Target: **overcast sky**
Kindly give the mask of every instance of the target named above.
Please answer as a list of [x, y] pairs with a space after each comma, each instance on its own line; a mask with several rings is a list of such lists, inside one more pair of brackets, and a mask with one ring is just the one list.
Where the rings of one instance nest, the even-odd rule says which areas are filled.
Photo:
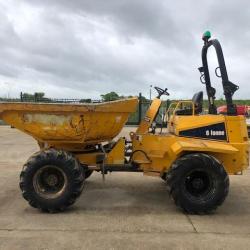
[[[199, 81], [199, 73], [197, 69], [201, 64], [202, 33], [209, 29], [212, 33], [213, 37], [218, 38], [222, 44], [227, 65], [230, 80], [240, 86], [239, 91], [235, 94], [235, 98], [250, 98], [250, 2], [242, 0], [177, 1], [162, 0], [41, 0], [0, 0], [0, 96], [18, 96], [20, 92], [45, 92], [48, 97], [83, 98], [99, 98], [100, 94], [115, 91], [122, 95], [136, 95], [140, 92], [149, 97], [149, 88], [151, 84], [168, 88], [172, 98], [191, 98], [194, 92], [205, 88]], [[212, 50], [209, 54], [212, 76], [216, 65], [215, 54]], [[211, 77], [218, 89], [217, 99], [222, 96], [221, 86], [217, 78]]]

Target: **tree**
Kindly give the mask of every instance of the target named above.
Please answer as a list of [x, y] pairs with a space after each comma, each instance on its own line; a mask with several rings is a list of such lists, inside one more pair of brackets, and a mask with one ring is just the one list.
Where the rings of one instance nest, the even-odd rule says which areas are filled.
[[21, 99], [25, 101], [48, 101], [49, 99], [45, 97], [45, 93], [41, 92], [35, 92], [34, 94], [26, 93], [21, 93]]
[[34, 99], [34, 95], [32, 94], [26, 93], [22, 93], [21, 96], [22, 99], [27, 100], [33, 100]]
[[141, 97], [140, 97], [142, 102], [148, 102], [149, 101], [146, 97], [141, 95]]
[[43, 100], [45, 97], [45, 93], [41, 92], [35, 92], [34, 95], [35, 99], [38, 100]]
[[82, 99], [78, 102], [83, 103], [91, 103], [93, 101], [90, 99]]
[[117, 93], [112, 91], [113, 92], [110, 92], [106, 94], [101, 95], [102, 100], [105, 101], [112, 101], [120, 99], [120, 97]]

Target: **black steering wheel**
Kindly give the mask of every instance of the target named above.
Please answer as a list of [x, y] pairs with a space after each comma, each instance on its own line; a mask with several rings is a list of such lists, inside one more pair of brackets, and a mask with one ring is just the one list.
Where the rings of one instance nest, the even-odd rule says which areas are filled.
[[159, 99], [162, 95], [166, 95], [169, 96], [169, 93], [167, 91], [168, 89], [167, 88], [163, 89], [159, 87], [154, 87], [155, 89], [158, 93], [157, 99], [158, 97]]

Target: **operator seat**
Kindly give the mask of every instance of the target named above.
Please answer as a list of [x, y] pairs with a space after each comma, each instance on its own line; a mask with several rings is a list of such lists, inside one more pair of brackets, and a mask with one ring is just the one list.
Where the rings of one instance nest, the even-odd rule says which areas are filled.
[[203, 91], [200, 91], [195, 94], [194, 95], [192, 99], [193, 102], [195, 107], [195, 112], [193, 113], [198, 114], [200, 114], [202, 112], [203, 106]]
[[[203, 104], [203, 91], [202, 91], [195, 93], [192, 99], [192, 101], [194, 104], [194, 114], [200, 114], [202, 112]], [[181, 109], [176, 111], [176, 115], [192, 115], [193, 112], [191, 108], [184, 108], [186, 109]]]

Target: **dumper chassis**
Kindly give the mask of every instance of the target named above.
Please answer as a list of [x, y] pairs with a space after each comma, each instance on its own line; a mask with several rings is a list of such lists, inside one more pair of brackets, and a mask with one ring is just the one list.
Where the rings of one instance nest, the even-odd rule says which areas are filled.
[[[103, 104], [84, 104], [78, 105], [60, 104], [0, 103], [0, 117], [14, 127], [32, 136], [37, 140], [40, 147], [40, 151], [31, 156], [24, 165], [20, 177], [20, 186], [23, 196], [31, 206], [47, 212], [57, 212], [62, 211], [75, 202], [82, 192], [85, 181], [95, 171], [101, 173], [104, 180], [106, 173], [115, 171], [141, 172], [145, 175], [160, 177], [165, 181], [169, 187], [170, 193], [177, 206], [189, 213], [199, 214], [210, 213], [223, 203], [229, 191], [229, 174], [238, 174], [248, 167], [248, 139], [246, 122], [244, 116], [237, 116], [236, 108], [233, 102], [232, 97], [238, 86], [229, 81], [220, 42], [210, 39], [210, 33], [206, 32], [203, 37], [204, 45], [202, 51], [202, 65], [199, 69], [201, 76], [201, 81], [205, 84], [209, 103], [208, 115], [204, 113], [202, 106], [203, 92], [196, 93], [191, 101], [184, 101], [172, 102], [166, 113], [165, 119], [166, 127], [160, 133], [152, 126], [160, 109], [162, 95], [169, 95], [166, 89], [156, 88], [158, 95], [152, 102], [144, 118], [135, 132], [130, 132], [130, 138], [119, 138], [115, 143], [112, 139], [119, 133], [126, 122], [130, 113], [135, 111], [138, 102], [137, 97]], [[222, 84], [227, 105], [227, 114], [217, 115], [215, 103], [215, 89], [211, 85], [207, 59], [207, 51], [212, 46], [216, 49], [219, 67], [215, 70], [217, 75], [222, 78]]]

